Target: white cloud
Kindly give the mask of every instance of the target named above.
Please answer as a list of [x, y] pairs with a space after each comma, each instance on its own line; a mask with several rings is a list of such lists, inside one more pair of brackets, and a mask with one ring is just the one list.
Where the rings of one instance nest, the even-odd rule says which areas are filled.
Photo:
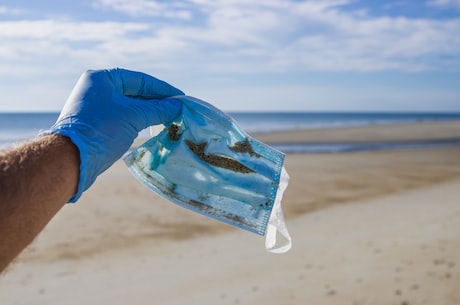
[[5, 6], [0, 6], [0, 16], [2, 15], [6, 15], [15, 16], [20, 15], [24, 12], [22, 10], [14, 8], [12, 8]]
[[[150, 25], [139, 23], [99, 22], [82, 22], [47, 20], [38, 20], [36, 21], [8, 21], [0, 22], [0, 39], [2, 43], [0, 47], [0, 67], [10, 66], [14, 60], [16, 65], [26, 65], [29, 69], [35, 66], [38, 74], [46, 62], [61, 62], [58, 66], [67, 67], [73, 63], [86, 60], [88, 65], [97, 63], [110, 61], [110, 50], [105, 49], [105, 46], [114, 41], [122, 41], [127, 37], [139, 35], [150, 29]], [[15, 70], [3, 69], [0, 75], [15, 73]], [[109, 57], [109, 61], [105, 60]]]
[[138, 23], [110, 22], [84, 22], [68, 21], [46, 20], [39, 20], [35, 21], [6, 21], [0, 22], [2, 26], [0, 30], [0, 39], [29, 39], [34, 40], [38, 39], [52, 41], [94, 41], [105, 40], [124, 36], [134, 31], [143, 31], [149, 28], [148, 24]]
[[93, 5], [94, 8], [101, 9], [109, 9], [127, 14], [133, 16], [158, 16], [171, 18], [190, 19], [191, 14], [185, 5], [180, 2], [174, 1], [163, 2], [151, 0], [132, 0], [128, 1], [124, 0], [97, 0]]
[[460, 20], [443, 21], [427, 20], [412, 20], [404, 18], [390, 18], [386, 17], [376, 18], [356, 19], [347, 15], [337, 15], [336, 18], [326, 18], [322, 21], [337, 32], [331, 35], [314, 34], [301, 36], [289, 48], [305, 51], [297, 58], [309, 68], [321, 70], [342, 70], [361, 71], [384, 70], [399, 70], [404, 71], [454, 69], [459, 70], [459, 66], [449, 67], [448, 63], [436, 57], [443, 55], [448, 55], [456, 57], [460, 48], [460, 38], [456, 33], [456, 28], [460, 28]]
[[440, 7], [455, 7], [460, 9], [460, 0], [432, 0], [427, 3], [430, 5]]

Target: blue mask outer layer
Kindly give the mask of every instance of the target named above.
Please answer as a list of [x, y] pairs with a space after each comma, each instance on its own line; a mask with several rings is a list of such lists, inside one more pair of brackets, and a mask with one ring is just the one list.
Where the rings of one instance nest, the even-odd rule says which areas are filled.
[[166, 199], [186, 208], [229, 224], [264, 236], [277, 193], [285, 155], [269, 146], [250, 137], [227, 115], [210, 104], [192, 97], [184, 96], [172, 97], [182, 103], [182, 114], [172, 122], [168, 123], [159, 134], [125, 156], [124, 160], [137, 179]]

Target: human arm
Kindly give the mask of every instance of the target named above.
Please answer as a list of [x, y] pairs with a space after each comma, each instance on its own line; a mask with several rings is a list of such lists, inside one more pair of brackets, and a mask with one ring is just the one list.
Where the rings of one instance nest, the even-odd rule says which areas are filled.
[[87, 71], [80, 78], [66, 102], [56, 123], [35, 140], [30, 143], [0, 154], [0, 271], [37, 235], [55, 214], [67, 201], [76, 202], [84, 191], [89, 188], [98, 176], [120, 158], [131, 145], [139, 131], [149, 126], [164, 123], [174, 119], [180, 112], [180, 104], [171, 100], [161, 100], [166, 97], [183, 94], [183, 92], [162, 81], [143, 73], [119, 69], [111, 70]]
[[0, 271], [4, 269], [35, 237], [75, 192], [77, 187], [79, 174], [79, 153], [77, 147], [66, 137], [58, 135], [47, 135], [24, 144], [14, 149], [10, 149], [0, 152]]

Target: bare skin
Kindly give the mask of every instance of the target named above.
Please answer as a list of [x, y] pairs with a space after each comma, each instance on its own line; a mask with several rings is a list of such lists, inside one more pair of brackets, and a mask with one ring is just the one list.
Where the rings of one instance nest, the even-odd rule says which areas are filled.
[[0, 233], [0, 272], [4, 270], [25, 247], [31, 243], [51, 219], [72, 196], [76, 192], [79, 176], [79, 165], [80, 161], [78, 148], [66, 137], [58, 135], [48, 135], [37, 138], [16, 148], [0, 151]]

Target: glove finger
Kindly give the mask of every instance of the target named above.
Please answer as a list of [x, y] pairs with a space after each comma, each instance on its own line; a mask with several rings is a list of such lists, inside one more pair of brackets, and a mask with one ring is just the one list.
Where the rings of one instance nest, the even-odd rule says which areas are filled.
[[151, 100], [141, 100], [124, 97], [124, 103], [130, 109], [131, 117], [128, 118], [130, 124], [135, 127], [138, 132], [150, 126], [161, 124], [174, 120], [181, 113], [181, 103], [177, 100], [173, 99]]
[[178, 95], [185, 95], [182, 91], [167, 83], [145, 73], [127, 70], [117, 68], [119, 69], [109, 70], [113, 77], [116, 88], [118, 89], [120, 93], [126, 96], [138, 97], [150, 99], [158, 99]]

